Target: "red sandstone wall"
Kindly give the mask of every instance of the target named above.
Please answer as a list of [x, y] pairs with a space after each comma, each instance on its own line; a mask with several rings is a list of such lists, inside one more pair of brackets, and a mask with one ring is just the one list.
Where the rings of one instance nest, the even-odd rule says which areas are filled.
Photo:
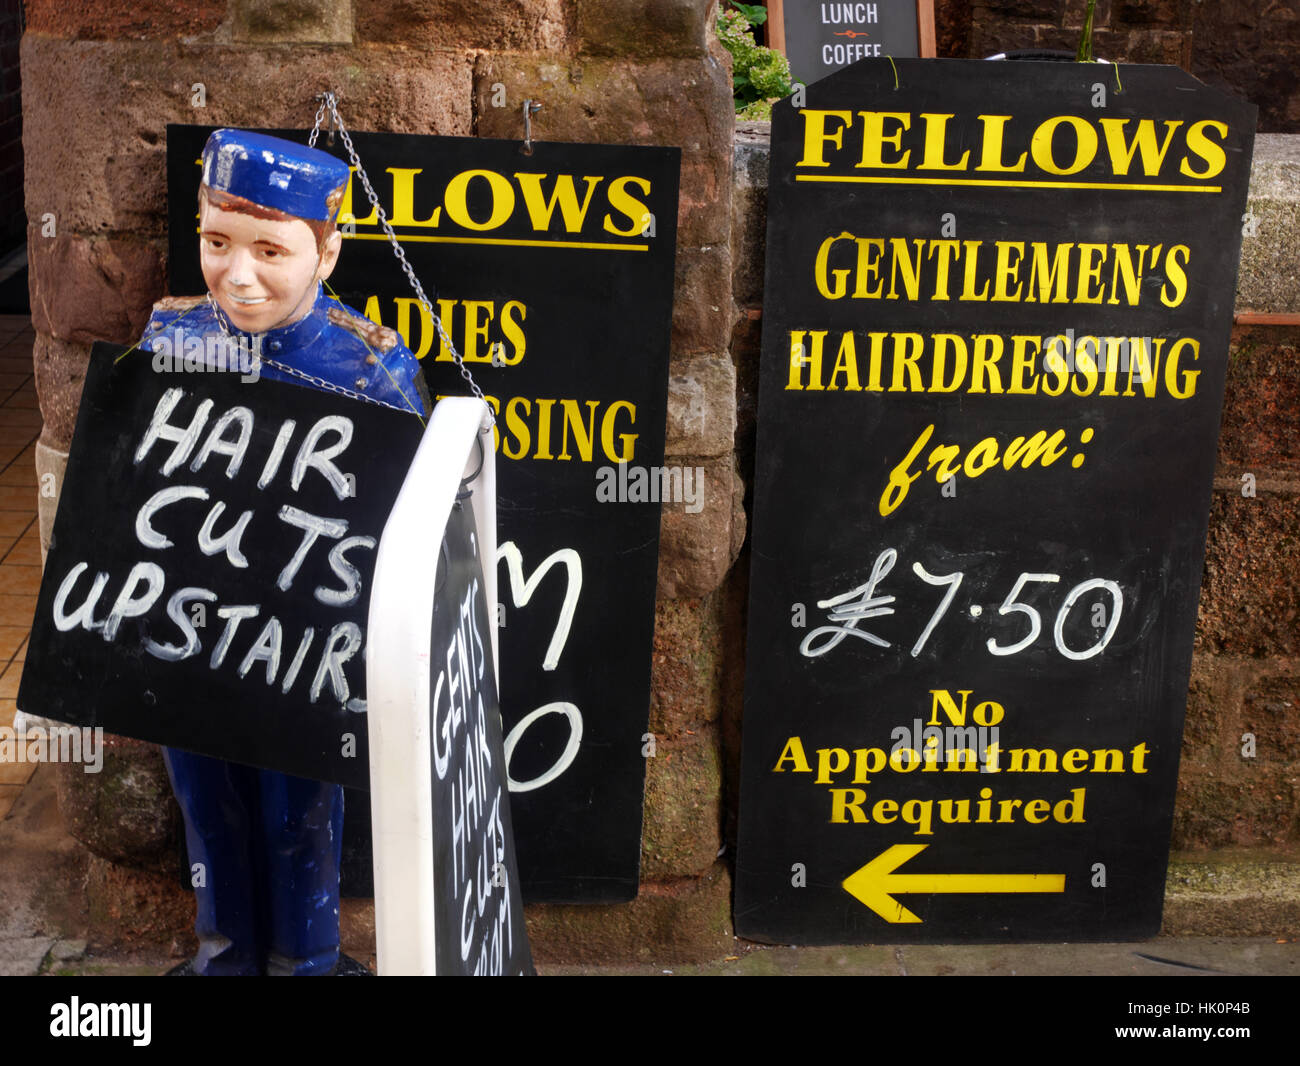
[[[1205, 81], [1250, 100], [1260, 108], [1260, 132], [1300, 132], [1300, 88], [1296, 85], [1300, 63], [1300, 7], [1286, 0], [1098, 0], [1094, 23], [1094, 56], [1122, 62], [1177, 64]], [[939, 56], [978, 58], [1010, 49], [1043, 48], [1075, 50], [1080, 39], [1086, 0], [936, 0], [936, 31]]]
[[[90, 343], [97, 338], [128, 343], [138, 337], [165, 278], [165, 126], [170, 121], [272, 127], [309, 126], [320, 89], [334, 89], [352, 129], [512, 137], [521, 134], [518, 102], [542, 100], [534, 135], [554, 140], [677, 145], [683, 148], [666, 462], [705, 467], [711, 494], [699, 514], [664, 508], [651, 701], [658, 756], [648, 760], [641, 898], [626, 907], [530, 907], [529, 921], [538, 958], [714, 958], [730, 950], [730, 892], [721, 847], [719, 588], [739, 548], [745, 526], [733, 451], [734, 375], [728, 349], [731, 324], [730, 173], [734, 129], [729, 58], [713, 39], [714, 0], [304, 0], [147, 0], [116, 6], [97, 0], [30, 0], [22, 51], [26, 200], [38, 394], [45, 422], [37, 466], [58, 476], [71, 435]], [[127, 789], [136, 808], [149, 810], [162, 763], [148, 746], [124, 741], [93, 784], [64, 780], [61, 795], [70, 829], [99, 856], [120, 864], [115, 878], [103, 878], [104, 912], [122, 915], [117, 928], [163, 928], [187, 908], [148, 903], [169, 891], [164, 880], [122, 889], [123, 870], [166, 864], [155, 836], [123, 830], [120, 799], [102, 800]], [[365, 922], [361, 914], [344, 945], [363, 954]], [[490, 106], [498, 82], [515, 107]], [[43, 235], [41, 221], [51, 213], [57, 234]], [[43, 527], [48, 529], [54, 502], [43, 500]], [[194, 107], [196, 85], [203, 86], [203, 108]]]
[[1246, 848], [1253, 859], [1300, 859], [1300, 417], [1300, 327], [1238, 327], [1233, 334], [1209, 533], [1172, 847], [1193, 855], [1241, 856]]
[[3, 0], [0, 4], [0, 253], [21, 242], [24, 228], [21, 95], [20, 88], [19, 44], [23, 29], [21, 0]]

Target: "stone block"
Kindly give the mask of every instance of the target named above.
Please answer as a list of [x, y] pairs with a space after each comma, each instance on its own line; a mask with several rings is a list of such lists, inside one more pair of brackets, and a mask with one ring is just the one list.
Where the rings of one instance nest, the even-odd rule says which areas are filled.
[[763, 301], [767, 220], [767, 193], [770, 156], [770, 122], [747, 122], [738, 124], [735, 145], [732, 192], [732, 218], [733, 300], [741, 307], [760, 307]]
[[1219, 474], [1239, 482], [1242, 473], [1253, 472], [1258, 480], [1264, 469], [1300, 473], [1300, 420], [1295, 416], [1300, 407], [1300, 327], [1240, 327], [1235, 330], [1230, 348], [1219, 444]]
[[[696, 477], [702, 470], [703, 492], [698, 491], [693, 504], [684, 501], [664, 506], [662, 511], [657, 596], [662, 599], [705, 596], [719, 586], [729, 569], [743, 537], [744, 513], [738, 510], [737, 496], [743, 495], [743, 485], [733, 469], [733, 458], [728, 455], [699, 464]], [[692, 465], [689, 460], [670, 458], [666, 464]], [[741, 525], [742, 537], [737, 539], [734, 527]], [[698, 509], [688, 512], [687, 505]]]
[[[55, 213], [60, 234], [130, 233], [139, 236], [161, 236], [166, 228], [165, 127], [169, 123], [310, 129], [317, 106], [315, 94], [328, 88], [340, 95], [340, 110], [348, 129], [456, 135], [471, 133], [470, 60], [464, 56], [377, 47], [355, 48], [242, 46], [64, 41], [27, 35], [23, 39], [24, 122], [27, 210], [34, 221], [47, 211]], [[204, 85], [206, 107], [191, 107], [194, 84]]]
[[541, 904], [526, 907], [525, 914], [532, 950], [538, 963], [652, 962], [659, 963], [709, 961], [730, 954], [734, 946], [730, 912], [730, 879], [724, 866], [718, 863], [700, 878], [676, 879], [667, 883], [644, 882], [637, 899], [627, 904], [596, 906]]
[[1114, 62], [1129, 63], [1184, 65], [1190, 49], [1190, 36], [1183, 31], [1155, 29], [1128, 30], [1113, 29], [1097, 31], [1094, 35], [1094, 56]]
[[735, 562], [743, 548], [747, 536], [746, 481], [733, 469], [732, 513], [731, 528], [730, 555], [731, 564]]
[[479, 49], [497, 52], [559, 52], [565, 49], [567, 40], [565, 0], [498, 0], [492, 3], [477, 3], [472, 0], [406, 0], [396, 3], [358, 2], [355, 15], [356, 41], [462, 50]]
[[730, 249], [724, 244], [703, 248], [678, 247], [675, 265], [674, 297], [672, 331], [673, 354], [724, 350], [728, 344], [736, 315], [732, 301]]
[[28, 227], [28, 254], [33, 329], [61, 340], [88, 343], [100, 339], [128, 345], [139, 339], [163, 285], [162, 255], [153, 245], [139, 241], [72, 236], [40, 237], [40, 226]]
[[4, 938], [41, 936], [70, 937], [85, 935], [84, 871], [90, 855], [65, 832], [58, 811], [54, 765], [40, 763], [0, 819], [0, 919]]
[[1167, 28], [1184, 28], [1189, 26], [1191, 21], [1191, 8], [1178, 0], [1113, 0], [1112, 8], [1116, 21], [1129, 25], [1146, 25]]
[[[1084, 23], [1089, 0], [1065, 0], [1060, 20], [1063, 25], [1069, 27], [1082, 27]], [[1105, 27], [1110, 24], [1114, 3], [1110, 0], [1097, 0], [1093, 22], [1094, 29]]]
[[1300, 842], [1300, 771], [1238, 757], [1238, 765], [1221, 768], [1204, 764], [1181, 765], [1170, 848], [1177, 850], [1200, 851], [1238, 847], [1293, 847]]
[[1230, 668], [1221, 672], [1215, 669], [1220, 665], [1219, 657], [1203, 654], [1194, 655], [1183, 731], [1182, 754], [1184, 773], [1191, 764], [1198, 761], [1214, 762], [1219, 753], [1226, 726], [1233, 709], [1231, 703], [1235, 688], [1233, 673]]
[[56, 941], [49, 937], [5, 937], [0, 940], [0, 976], [9, 977], [37, 976]]
[[33, 354], [36, 387], [44, 424], [42, 438], [47, 445], [66, 451], [71, 443], [91, 348], [88, 344], [60, 340], [37, 333]]
[[[495, 55], [479, 57], [474, 74], [474, 106], [478, 136], [522, 140], [521, 106], [527, 98], [543, 104], [533, 121], [534, 136], [543, 140], [594, 143], [680, 146], [682, 150], [677, 247], [706, 246], [729, 241], [729, 203], [734, 113], [729, 71], [711, 55], [701, 60], [658, 59], [639, 63], [599, 58], [560, 61], [555, 57]], [[492, 106], [498, 84], [505, 87], [505, 106]]]
[[67, 450], [51, 446], [38, 438], [36, 446], [36, 466], [38, 483], [43, 483], [48, 474], [55, 488], [55, 495], [49, 497], [43, 493], [38, 494], [38, 524], [43, 561], [48, 549], [68, 458]]
[[761, 353], [761, 311], [748, 309], [738, 317], [733, 330], [731, 351], [737, 379], [736, 402], [736, 427], [735, 445], [739, 470], [752, 483], [755, 460], [758, 381]]
[[1277, 313], [1300, 313], [1300, 137], [1260, 134], [1255, 139], [1248, 203], [1248, 222], [1253, 222], [1253, 234], [1244, 231], [1235, 309]]
[[729, 454], [733, 447], [736, 424], [735, 411], [735, 371], [730, 359], [724, 354], [719, 356], [699, 355], [673, 360], [670, 369], [665, 454], [699, 457], [715, 457]]
[[711, 31], [710, 18], [715, 8], [712, 0], [577, 0], [577, 27], [580, 51], [586, 54], [605, 56], [625, 56], [635, 60], [651, 57], [680, 57], [705, 55], [708, 48], [708, 37]]
[[1194, 659], [1175, 810], [1173, 848], [1202, 852], [1228, 848], [1288, 849], [1300, 840], [1300, 661], [1289, 659], [1234, 658], [1199, 654]]
[[55, 963], [68, 963], [78, 961], [85, 956], [87, 945], [86, 940], [62, 940], [55, 943], [50, 951], [50, 962]]
[[737, 838], [742, 746], [742, 730], [746, 661], [746, 647], [750, 552], [742, 550], [718, 593], [722, 602], [722, 631], [721, 712], [719, 729], [722, 747], [725, 791], [724, 802], [724, 839], [733, 844]]
[[138, 0], [129, 5], [110, 5], [87, 0], [26, 0], [24, 7], [27, 31], [31, 34], [71, 40], [138, 40], [183, 37], [191, 39], [209, 37], [217, 31], [227, 14], [227, 3], [223, 0]]
[[129, 868], [92, 855], [88, 860], [85, 886], [93, 943], [96, 948], [145, 948], [156, 950], [162, 945], [172, 945], [175, 955], [191, 955], [198, 949], [193, 927], [195, 912], [194, 897], [175, 876]]
[[1172, 935], [1201, 936], [1268, 937], [1272, 940], [1294, 938], [1300, 933], [1300, 865], [1285, 862], [1220, 864], [1216, 863], [1179, 862], [1169, 864], [1162, 932]]
[[259, 44], [280, 43], [352, 43], [352, 0], [236, 0], [231, 3], [231, 34], [234, 42]]
[[659, 738], [677, 738], [699, 733], [719, 716], [722, 639], [719, 595], [704, 598], [661, 600], [655, 604], [656, 621], [653, 642], [649, 727]]
[[704, 732], [656, 742], [656, 756], [646, 760], [646, 786], [642, 844], [641, 878], [648, 879], [702, 875], [716, 862], [721, 845], [720, 829], [722, 780], [718, 743], [713, 729]]
[[1246, 499], [1237, 492], [1216, 492], [1212, 502], [1196, 639], [1204, 650], [1237, 655], [1293, 656], [1300, 653], [1300, 587], [1295, 578], [1300, 571], [1300, 508], [1294, 494], [1263, 494]]
[[1267, 4], [1254, 0], [1220, 0], [1216, 3], [1195, 5], [1195, 44], [1187, 68], [1202, 80], [1255, 103], [1260, 107], [1258, 129], [1276, 133], [1300, 132], [1300, 96], [1295, 91], [1295, 71], [1300, 60], [1300, 39], [1294, 4]]
[[1021, 19], [1037, 22], [1060, 22], [1065, 4], [1062, 0], [982, 0], [976, 7], [999, 19]]
[[105, 734], [103, 738], [102, 766], [99, 772], [87, 773], [82, 763], [60, 763], [57, 768], [59, 809], [69, 833], [96, 855], [112, 862], [175, 876], [180, 826], [180, 816], [159, 747], [138, 740]]
[[[1036, 47], [1064, 52], [1070, 55], [1076, 54], [1081, 34], [1079, 27], [1045, 25], [1037, 27], [1037, 43]], [[1117, 45], [1109, 30], [1095, 28], [1093, 36], [1093, 50], [1094, 58], [1112, 62], [1116, 57], [1114, 53]]]
[[1249, 732], [1254, 734], [1256, 746], [1255, 758], [1262, 764], [1286, 768], [1300, 766], [1300, 668], [1261, 677], [1247, 688], [1242, 702], [1239, 734]]
[[976, 9], [972, 18], [970, 51], [972, 58], [981, 58], [1000, 53], [1040, 47], [1039, 27], [1029, 23], [1010, 23], [1004, 22], [982, 9]]

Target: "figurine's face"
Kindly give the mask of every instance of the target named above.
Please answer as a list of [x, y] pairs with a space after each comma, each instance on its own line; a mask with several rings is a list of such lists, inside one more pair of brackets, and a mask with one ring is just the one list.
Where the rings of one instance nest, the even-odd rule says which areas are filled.
[[201, 268], [209, 290], [237, 329], [255, 333], [291, 324], [307, 315], [314, 303], [317, 281], [328, 277], [337, 261], [340, 238], [337, 233], [331, 235], [319, 251], [314, 231], [303, 220], [270, 220], [231, 210], [222, 210], [203, 199], [200, 212]]

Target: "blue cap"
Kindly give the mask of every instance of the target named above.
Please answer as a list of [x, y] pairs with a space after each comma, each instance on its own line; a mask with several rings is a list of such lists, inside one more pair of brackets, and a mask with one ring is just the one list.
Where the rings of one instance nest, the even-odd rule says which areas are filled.
[[347, 183], [350, 173], [348, 165], [325, 152], [293, 142], [259, 133], [230, 129], [220, 129], [211, 134], [203, 150], [203, 182], [210, 188], [246, 199], [261, 206], [278, 210], [297, 218], [324, 221], [332, 220], [338, 205], [329, 206], [329, 196]]

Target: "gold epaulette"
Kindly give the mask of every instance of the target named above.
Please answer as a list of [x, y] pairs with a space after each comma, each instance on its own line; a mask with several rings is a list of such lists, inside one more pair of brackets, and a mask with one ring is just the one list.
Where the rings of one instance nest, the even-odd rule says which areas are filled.
[[189, 311], [206, 300], [206, 296], [179, 297], [172, 296], [163, 298], [154, 303], [153, 310], [158, 311], [170, 312]]
[[327, 312], [329, 322], [349, 331], [375, 350], [386, 353], [394, 348], [399, 342], [398, 334], [390, 328], [381, 326], [362, 316], [352, 314], [339, 307], [330, 307]]

